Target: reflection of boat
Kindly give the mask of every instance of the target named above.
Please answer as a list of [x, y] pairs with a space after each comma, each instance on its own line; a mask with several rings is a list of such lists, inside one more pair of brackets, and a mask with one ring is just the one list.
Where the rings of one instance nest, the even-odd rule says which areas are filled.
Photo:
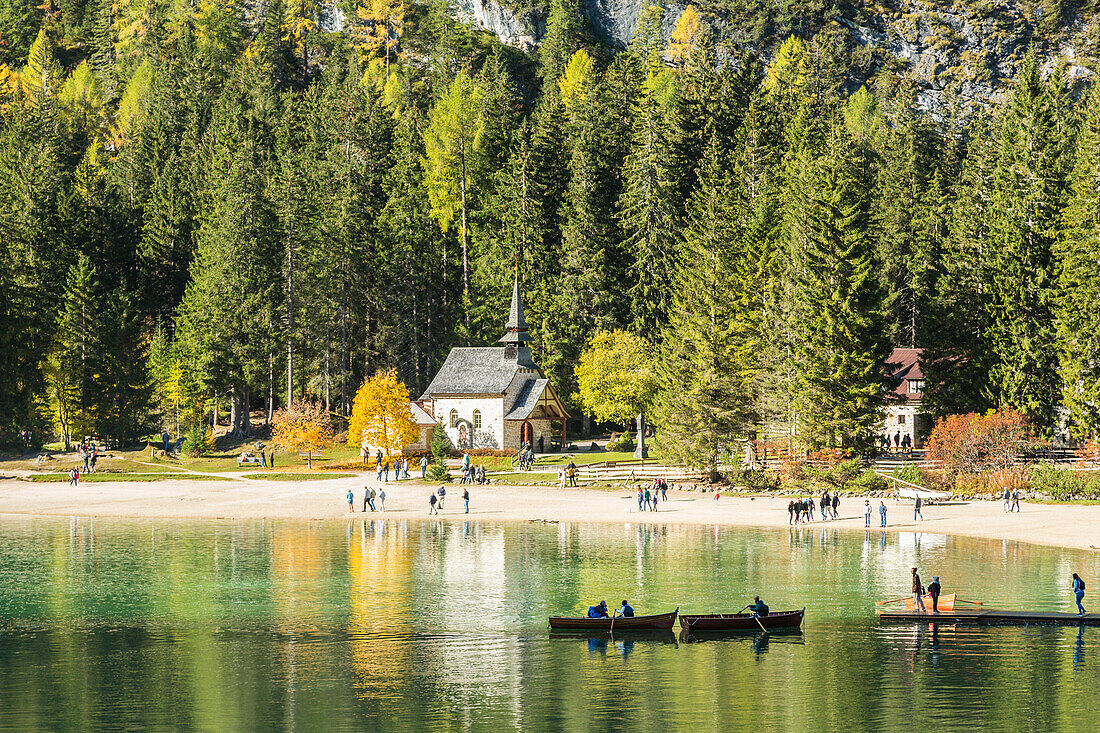
[[804, 633], [801, 628], [775, 629], [766, 631], [762, 631], [758, 628], [754, 635], [750, 630], [740, 631], [690, 631], [682, 629], [678, 638], [680, 642], [689, 644], [694, 643], [716, 642], [733, 643], [750, 643], [756, 651], [764, 651], [769, 643], [804, 645]]
[[670, 613], [644, 616], [604, 618], [574, 617], [549, 617], [550, 629], [561, 630], [571, 629], [578, 630], [619, 631], [638, 630], [657, 630], [672, 629], [678, 613], [678, 609]]
[[594, 636], [592, 630], [552, 630], [548, 636], [551, 641], [566, 641], [570, 642], [587, 641], [591, 651], [601, 648], [605, 649], [608, 641], [617, 638], [627, 639], [636, 642], [658, 644], [677, 644], [677, 637], [671, 629], [648, 630], [628, 630], [620, 633], [617, 625], [612, 634], [602, 633], [598, 636]]
[[805, 609], [775, 612], [764, 616], [759, 616], [749, 613], [723, 614], [681, 615], [680, 622], [682, 628], [689, 631], [752, 631], [780, 629], [795, 629], [801, 626]]

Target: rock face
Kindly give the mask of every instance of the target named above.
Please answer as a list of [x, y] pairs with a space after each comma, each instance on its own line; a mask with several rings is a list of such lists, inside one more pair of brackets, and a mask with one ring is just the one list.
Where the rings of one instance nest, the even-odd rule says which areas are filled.
[[[1031, 0], [881, 0], [876, 3], [837, 4], [836, 14], [823, 17], [798, 17], [787, 21], [807, 40], [821, 32], [841, 41], [847, 53], [862, 60], [863, 78], [856, 71], [850, 85], [856, 87], [884, 66], [906, 72], [918, 84], [918, 97], [924, 107], [939, 107], [949, 95], [980, 104], [1002, 95], [1004, 80], [1012, 78], [1027, 49], [1034, 44], [1048, 72], [1062, 62], [1070, 79], [1083, 80], [1092, 75], [1089, 67], [1097, 56], [1095, 25], [1100, 18], [1082, 17], [1071, 9], [1057, 21], [1044, 23], [1041, 6]], [[778, 43], [791, 32], [775, 22], [759, 23], [755, 18], [701, 3], [702, 22], [720, 48], [720, 58], [731, 58], [746, 49], [768, 63]], [[458, 0], [459, 11], [475, 24], [496, 34], [504, 43], [528, 50], [536, 48], [544, 31], [545, 19], [531, 12], [518, 15], [494, 0]], [[594, 36], [617, 48], [625, 48], [633, 37], [640, 12], [652, 0], [581, 0], [581, 7]], [[685, 4], [664, 1], [663, 33], [668, 38]]]
[[529, 13], [517, 14], [511, 10], [503, 7], [494, 0], [456, 0], [455, 5], [461, 18], [472, 24], [495, 34], [503, 43], [529, 51], [535, 48], [544, 31], [544, 20]]

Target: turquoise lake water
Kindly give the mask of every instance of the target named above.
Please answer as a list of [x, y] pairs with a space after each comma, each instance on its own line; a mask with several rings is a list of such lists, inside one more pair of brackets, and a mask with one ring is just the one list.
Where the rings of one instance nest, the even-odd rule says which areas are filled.
[[[1016, 543], [920, 534], [841, 531], [822, 526], [785, 530], [615, 524], [476, 523], [391, 521], [168, 521], [36, 518], [0, 520], [0, 730], [424, 730], [503, 731], [919, 730], [1100, 731], [1100, 628], [883, 625], [873, 615], [873, 601], [906, 595], [911, 565], [941, 576], [945, 591], [997, 607], [1073, 611], [1068, 579], [1075, 570], [1089, 581], [1088, 607], [1100, 579], [1099, 555]], [[801, 634], [686, 639], [678, 634], [551, 637], [546, 616], [579, 612], [597, 601], [630, 599], [638, 613], [736, 611], [758, 592], [774, 610], [808, 607]]]

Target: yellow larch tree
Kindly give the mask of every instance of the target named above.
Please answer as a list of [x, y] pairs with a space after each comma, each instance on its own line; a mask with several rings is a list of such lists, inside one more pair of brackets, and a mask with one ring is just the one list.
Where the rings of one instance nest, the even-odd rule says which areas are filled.
[[558, 82], [562, 100], [567, 111], [572, 116], [585, 99], [589, 88], [593, 80], [593, 62], [591, 57], [585, 49], [580, 49], [574, 53]]
[[693, 5], [687, 5], [681, 14], [671, 35], [668, 50], [668, 54], [674, 63], [682, 67], [686, 62], [697, 44], [700, 31], [700, 17]]
[[272, 423], [272, 440], [278, 446], [292, 452], [305, 452], [307, 459], [307, 465], [312, 468], [312, 452], [323, 450], [331, 446], [334, 438], [331, 418], [321, 405], [313, 402], [301, 401], [275, 412]]
[[357, 7], [357, 16], [364, 22], [357, 32], [357, 46], [366, 55], [370, 55], [380, 50], [384, 51], [386, 79], [389, 80], [390, 61], [391, 55], [398, 47], [404, 31], [404, 22], [409, 10], [408, 4], [403, 0], [362, 0]]
[[396, 370], [388, 370], [364, 381], [356, 394], [349, 423], [348, 440], [349, 445], [368, 445], [375, 449], [381, 449], [387, 457], [400, 456], [405, 446], [416, 441], [418, 434], [418, 428], [412, 417], [408, 388], [397, 377]]

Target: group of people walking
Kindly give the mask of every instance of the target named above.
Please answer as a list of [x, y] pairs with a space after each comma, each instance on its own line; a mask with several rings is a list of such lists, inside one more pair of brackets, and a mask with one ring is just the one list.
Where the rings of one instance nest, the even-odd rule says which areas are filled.
[[[429, 500], [429, 515], [434, 514], [438, 515], [439, 511], [443, 509], [447, 493], [444, 485], [440, 485], [437, 490], [430, 495]], [[464, 489], [462, 496], [464, 504], [464, 513], [468, 514], [470, 497], [468, 489]]]
[[[385, 507], [386, 493], [384, 489], [377, 491], [373, 488], [369, 486], [364, 486], [363, 497], [363, 505], [362, 512], [371, 511], [386, 511]], [[354, 512], [355, 494], [350, 488], [346, 496], [348, 505], [349, 512]], [[377, 498], [378, 504], [374, 503]]]
[[655, 479], [651, 487], [639, 488], [637, 493], [638, 511], [657, 511], [658, 501], [667, 501], [667, 492], [668, 486], [664, 479]]
[[572, 460], [568, 465], [558, 470], [558, 478], [559, 488], [565, 488], [566, 486], [577, 487], [577, 466]]
[[[391, 464], [388, 460], [384, 460], [383, 453], [379, 451], [376, 458], [376, 468], [377, 480], [388, 483]], [[407, 459], [399, 458], [393, 461], [392, 467], [395, 481], [409, 478], [409, 462]], [[422, 475], [426, 468], [426, 459], [422, 459]]]
[[789, 523], [790, 525], [814, 521], [815, 507], [820, 511], [820, 520], [837, 519], [840, 502], [839, 494], [835, 492], [831, 495], [825, 490], [818, 503], [812, 498], [792, 500], [788, 505]]
[[1002, 499], [1004, 512], [1020, 512], [1020, 491], [1017, 489], [1010, 491], [1008, 487], [1003, 487]]

